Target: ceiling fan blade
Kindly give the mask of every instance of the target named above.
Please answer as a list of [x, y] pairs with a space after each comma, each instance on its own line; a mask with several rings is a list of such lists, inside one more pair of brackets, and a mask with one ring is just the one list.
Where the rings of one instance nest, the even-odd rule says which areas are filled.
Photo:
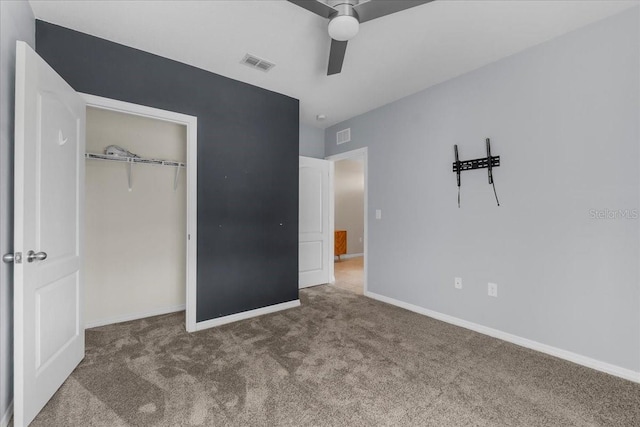
[[356, 5], [354, 9], [357, 13], [359, 18], [359, 22], [362, 23], [397, 12], [430, 2], [435, 0], [370, 0], [370, 1]]
[[326, 4], [319, 1], [313, 0], [287, 0], [290, 2], [324, 18], [328, 18], [337, 11]]
[[332, 39], [330, 51], [328, 68], [327, 75], [332, 75], [337, 74], [341, 72], [344, 59], [347, 45], [347, 41], [339, 41]]

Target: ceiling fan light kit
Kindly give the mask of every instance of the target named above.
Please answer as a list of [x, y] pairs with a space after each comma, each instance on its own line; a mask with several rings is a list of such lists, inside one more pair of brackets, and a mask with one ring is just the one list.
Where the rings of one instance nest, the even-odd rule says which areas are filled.
[[358, 34], [360, 24], [375, 19], [413, 7], [430, 2], [435, 0], [370, 0], [366, 1], [358, 0], [328, 0], [328, 3], [317, 0], [288, 0], [288, 1], [317, 15], [329, 20], [328, 33], [332, 40], [329, 56], [327, 75], [337, 74], [341, 72], [345, 54], [347, 42]]
[[333, 40], [340, 41], [347, 41], [356, 36], [359, 30], [359, 22], [358, 15], [355, 11], [352, 4], [346, 2], [334, 6], [336, 12], [333, 13], [328, 24], [328, 31], [329, 35]]
[[328, 27], [328, 32], [331, 38], [338, 41], [346, 41], [351, 39], [356, 36], [359, 30], [359, 21], [353, 16], [342, 15], [344, 16], [337, 16], [330, 21]]

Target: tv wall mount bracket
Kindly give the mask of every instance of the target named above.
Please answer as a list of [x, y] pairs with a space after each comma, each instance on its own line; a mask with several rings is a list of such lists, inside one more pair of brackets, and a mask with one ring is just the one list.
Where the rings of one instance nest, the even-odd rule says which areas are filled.
[[488, 183], [493, 186], [494, 193], [498, 207], [500, 205], [496, 191], [493, 176], [493, 168], [500, 166], [500, 156], [491, 156], [490, 138], [486, 138], [486, 143], [487, 157], [462, 161], [459, 159], [458, 146], [454, 145], [455, 160], [453, 163], [453, 172], [455, 172], [457, 177], [458, 195], [458, 206], [460, 209], [460, 198], [461, 174], [464, 171], [487, 168], [488, 170]]

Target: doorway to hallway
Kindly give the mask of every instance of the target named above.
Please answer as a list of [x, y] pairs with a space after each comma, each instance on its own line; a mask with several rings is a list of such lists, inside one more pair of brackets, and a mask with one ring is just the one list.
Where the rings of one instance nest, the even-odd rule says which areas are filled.
[[361, 149], [327, 158], [334, 162], [333, 211], [334, 255], [334, 286], [359, 294], [365, 294], [366, 233], [366, 149]]

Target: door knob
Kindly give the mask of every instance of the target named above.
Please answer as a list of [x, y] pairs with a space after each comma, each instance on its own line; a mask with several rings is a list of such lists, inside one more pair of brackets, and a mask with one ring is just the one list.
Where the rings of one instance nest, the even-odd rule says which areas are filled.
[[47, 257], [47, 253], [45, 252], [40, 252], [36, 253], [32, 250], [28, 252], [27, 257], [27, 261], [30, 263], [36, 260], [37, 260], [41, 261], [46, 259]]
[[17, 252], [15, 253], [8, 253], [4, 254], [2, 258], [3, 262], [8, 263], [22, 264], [22, 254], [21, 252]]

